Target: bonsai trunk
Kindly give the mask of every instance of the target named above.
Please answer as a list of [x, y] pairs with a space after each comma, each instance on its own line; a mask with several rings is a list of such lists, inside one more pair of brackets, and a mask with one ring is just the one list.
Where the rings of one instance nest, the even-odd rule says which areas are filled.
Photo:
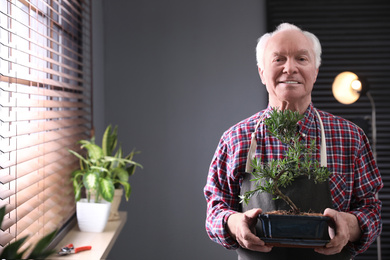
[[296, 206], [290, 198], [281, 192], [277, 185], [278, 181], [282, 175], [286, 172], [286, 170], [282, 170], [284, 171], [279, 172], [275, 178], [273, 183], [274, 195], [281, 198], [282, 199], [290, 206], [294, 214], [299, 214], [300, 212], [299, 208]]

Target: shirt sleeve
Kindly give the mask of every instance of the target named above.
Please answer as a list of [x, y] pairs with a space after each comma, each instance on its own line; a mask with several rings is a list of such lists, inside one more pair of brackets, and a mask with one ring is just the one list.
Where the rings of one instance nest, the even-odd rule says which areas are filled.
[[211, 163], [207, 180], [207, 184], [204, 188], [204, 193], [207, 203], [206, 231], [211, 239], [228, 249], [234, 249], [238, 248], [238, 243], [228, 234], [226, 227], [228, 217], [239, 210], [239, 199], [238, 195], [239, 191], [239, 180], [232, 178], [230, 161], [232, 156], [229, 153], [228, 145], [224, 142], [223, 137], [218, 146]]
[[353, 192], [354, 196], [352, 198], [349, 213], [353, 214], [357, 217], [362, 233], [361, 239], [358, 242], [352, 243], [352, 252], [353, 250], [355, 255], [366, 251], [368, 248], [375, 240], [381, 232], [382, 228], [381, 212], [382, 202], [375, 196], [383, 186], [383, 183], [369, 144], [367, 139], [363, 134], [363, 145], [359, 155], [355, 163], [355, 174]]

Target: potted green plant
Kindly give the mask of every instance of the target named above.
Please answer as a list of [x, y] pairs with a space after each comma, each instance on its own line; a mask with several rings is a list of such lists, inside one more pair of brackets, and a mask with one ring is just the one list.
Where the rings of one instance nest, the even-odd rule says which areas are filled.
[[106, 128], [102, 140], [102, 149], [105, 156], [112, 156], [116, 159], [107, 164], [107, 169], [112, 173], [111, 176], [113, 181], [114, 187], [114, 194], [113, 199], [111, 205], [111, 210], [109, 218], [109, 221], [113, 221], [119, 219], [118, 209], [122, 198], [124, 192], [126, 201], [128, 201], [131, 193], [131, 186], [129, 182], [129, 177], [133, 175], [137, 167], [142, 168], [142, 165], [133, 161], [133, 156], [139, 152], [132, 150], [130, 153], [123, 157], [123, 151], [120, 145], [117, 150], [118, 142], [118, 128], [116, 125], [113, 129], [110, 125]]
[[[89, 140], [80, 140], [81, 148], [86, 151], [84, 156], [73, 150], [68, 151], [79, 159], [81, 167], [72, 173], [72, 178], [77, 206], [77, 214], [79, 227], [82, 231], [97, 232], [103, 231], [109, 216], [110, 211], [115, 192], [115, 186], [119, 189], [122, 187], [125, 194], [126, 200], [128, 200], [131, 192], [131, 187], [129, 181], [129, 176], [135, 173], [136, 166], [143, 167], [132, 160], [133, 156], [137, 152], [133, 151], [126, 156], [123, 156], [122, 147], [115, 151], [118, 141], [117, 126], [113, 129], [110, 124], [106, 129], [102, 138], [102, 146], [96, 145], [94, 136]], [[91, 219], [80, 215], [84, 213], [92, 213]], [[95, 208], [101, 208], [105, 213], [98, 213], [94, 212]], [[86, 198], [80, 198], [85, 190]], [[98, 215], [100, 219], [100, 224], [93, 223], [98, 220]]]
[[310, 214], [303, 212], [297, 204], [301, 200], [299, 199], [295, 202], [290, 198], [288, 188], [295, 185], [302, 190], [298, 192], [303, 198], [306, 188], [316, 189], [316, 185], [327, 182], [330, 174], [329, 170], [325, 167], [322, 167], [318, 161], [313, 158], [316, 150], [316, 144], [315, 140], [309, 140], [307, 147], [302, 140], [297, 130], [297, 123], [305, 117], [297, 112], [286, 110], [280, 110], [273, 108], [264, 122], [270, 135], [274, 137], [288, 147], [282, 159], [274, 159], [264, 163], [255, 157], [252, 162], [253, 171], [251, 180], [253, 189], [245, 192], [241, 197], [241, 203], [248, 203], [252, 196], [264, 192], [270, 194], [270, 200], [277, 200], [281, 199], [291, 210], [280, 210], [276, 212], [270, 212], [259, 216], [260, 221], [259, 236], [268, 244], [276, 246], [290, 246], [294, 245], [304, 247], [311, 247], [322, 246], [329, 241], [328, 228], [331, 220], [327, 217], [322, 216], [321, 212], [313, 212]]

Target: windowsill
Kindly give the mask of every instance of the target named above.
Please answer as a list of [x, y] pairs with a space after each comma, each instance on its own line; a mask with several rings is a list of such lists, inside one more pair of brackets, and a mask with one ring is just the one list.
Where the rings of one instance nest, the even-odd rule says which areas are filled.
[[97, 233], [81, 232], [76, 224], [58, 244], [55, 248], [56, 252], [60, 251], [61, 247], [72, 243], [75, 248], [85, 246], [92, 246], [92, 249], [87, 251], [83, 251], [76, 254], [72, 254], [64, 256], [55, 255], [47, 259], [56, 259], [69, 260], [73, 259], [94, 260], [105, 259], [108, 255], [118, 236], [127, 220], [127, 212], [119, 212], [120, 218], [118, 221], [109, 221], [106, 226], [103, 232]]

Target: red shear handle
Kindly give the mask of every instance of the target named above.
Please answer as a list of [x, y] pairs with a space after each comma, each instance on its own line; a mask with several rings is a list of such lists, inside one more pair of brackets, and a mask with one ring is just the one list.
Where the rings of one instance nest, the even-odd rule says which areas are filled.
[[77, 253], [82, 251], [91, 250], [92, 247], [90, 246], [82, 246], [84, 247], [79, 247], [74, 249], [74, 253]]
[[70, 244], [69, 244], [63, 247], [66, 248], [73, 249], [74, 247], [72, 243]]

